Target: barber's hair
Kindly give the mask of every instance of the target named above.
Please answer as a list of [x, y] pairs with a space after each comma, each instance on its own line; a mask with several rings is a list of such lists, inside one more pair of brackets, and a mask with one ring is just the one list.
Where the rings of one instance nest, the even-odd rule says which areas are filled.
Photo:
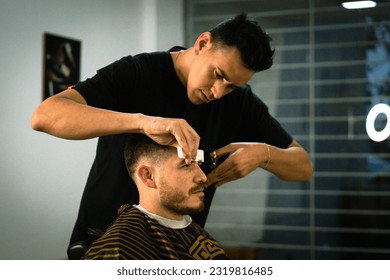
[[124, 154], [125, 164], [130, 177], [134, 178], [135, 173], [137, 164], [141, 158], [145, 157], [151, 160], [154, 165], [158, 165], [166, 159], [169, 154], [167, 151], [170, 151], [173, 147], [161, 145], [157, 143], [144, 134], [128, 134], [125, 145]]
[[236, 47], [240, 52], [242, 61], [247, 68], [256, 72], [268, 69], [273, 65], [273, 59], [274, 49], [271, 49], [270, 43], [271, 38], [261, 27], [256, 21], [247, 19], [246, 13], [241, 13], [235, 17], [222, 22], [210, 30], [213, 41], [213, 43], [217, 48], [226, 46], [231, 47]]

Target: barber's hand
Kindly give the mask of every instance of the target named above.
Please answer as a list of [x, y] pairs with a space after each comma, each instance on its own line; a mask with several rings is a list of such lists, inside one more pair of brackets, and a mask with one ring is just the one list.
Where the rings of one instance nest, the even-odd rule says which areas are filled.
[[266, 149], [263, 143], [231, 143], [215, 151], [218, 158], [225, 155], [229, 155], [226, 160], [222, 163], [215, 169], [211, 172], [208, 175], [207, 185], [209, 186], [216, 182], [215, 187], [219, 187], [224, 184], [231, 181], [244, 177], [259, 167], [264, 160], [264, 149]]
[[197, 150], [199, 146], [200, 138], [196, 131], [188, 124], [186, 120], [182, 119], [169, 118], [153, 117], [147, 117], [146, 116], [147, 120], [144, 124], [144, 133], [150, 138], [156, 142], [162, 145], [178, 146], [181, 147], [186, 158], [186, 162], [188, 165], [191, 161], [191, 159], [195, 159], [197, 154]]

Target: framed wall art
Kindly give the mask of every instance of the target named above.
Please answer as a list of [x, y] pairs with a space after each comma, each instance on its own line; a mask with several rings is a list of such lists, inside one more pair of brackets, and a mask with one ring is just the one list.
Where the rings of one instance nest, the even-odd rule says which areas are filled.
[[79, 81], [80, 77], [81, 41], [47, 33], [44, 33], [43, 38], [43, 59], [44, 57], [43, 66], [43, 100], [60, 92]]

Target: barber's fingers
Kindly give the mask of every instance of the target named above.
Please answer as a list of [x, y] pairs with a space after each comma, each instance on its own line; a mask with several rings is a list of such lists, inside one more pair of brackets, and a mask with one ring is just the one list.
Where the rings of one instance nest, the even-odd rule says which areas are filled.
[[196, 131], [183, 119], [173, 119], [169, 127], [169, 132], [176, 138], [177, 145], [181, 147], [185, 156], [186, 160], [191, 161], [191, 159], [195, 159], [197, 154], [197, 150], [199, 146], [200, 138]]
[[209, 186], [215, 184], [216, 188], [228, 182], [235, 180], [234, 175], [234, 168], [232, 165], [225, 161], [211, 172], [207, 175], [207, 183], [206, 181], [207, 186]]
[[239, 143], [231, 143], [223, 147], [216, 150], [212, 153], [217, 159], [222, 157], [226, 155], [229, 155], [234, 152], [241, 147], [242, 147], [243, 144]]
[[221, 157], [225, 155], [229, 155], [224, 162], [223, 162], [215, 169], [208, 175], [208, 179], [207, 184], [210, 185], [216, 182], [216, 188], [228, 182], [239, 179], [246, 176], [254, 170], [259, 166], [259, 158], [258, 151], [262, 144], [254, 143], [232, 143], [215, 151], [217, 158]]
[[155, 141], [160, 144], [163, 145], [180, 146], [182, 149], [188, 163], [190, 163], [192, 159], [196, 159], [197, 150], [199, 146], [200, 138], [196, 131], [190, 126], [186, 120], [182, 119], [169, 118], [151, 117], [151, 121], [145, 130], [145, 134], [146, 134]]

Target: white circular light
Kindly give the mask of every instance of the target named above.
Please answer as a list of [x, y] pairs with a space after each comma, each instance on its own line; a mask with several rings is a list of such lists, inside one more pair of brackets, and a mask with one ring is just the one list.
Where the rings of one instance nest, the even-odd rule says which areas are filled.
[[[381, 103], [372, 107], [367, 116], [366, 123], [366, 130], [368, 135], [373, 141], [377, 142], [381, 142], [387, 139], [390, 135], [390, 108], [387, 104]], [[374, 125], [375, 121], [379, 114], [381, 114], [381, 113], [385, 114], [387, 119], [387, 122], [385, 127], [383, 130], [379, 131], [376, 130]]]

